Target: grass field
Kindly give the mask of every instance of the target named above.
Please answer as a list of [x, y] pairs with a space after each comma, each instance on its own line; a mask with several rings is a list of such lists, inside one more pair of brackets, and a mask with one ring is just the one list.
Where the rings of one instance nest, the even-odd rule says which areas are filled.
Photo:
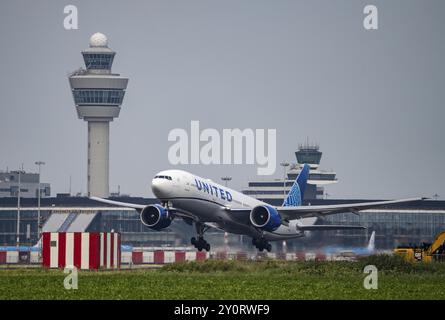
[[[79, 271], [78, 290], [66, 290], [63, 285], [65, 275], [62, 270], [24, 269], [0, 269], [0, 299], [186, 299], [445, 299], [445, 264], [412, 265], [392, 257], [370, 257], [358, 262], [286, 262], [271, 261], [257, 262], [211, 261], [196, 263], [184, 263], [168, 265], [159, 269], [114, 271]], [[364, 275], [363, 267], [368, 264], [374, 264], [379, 268], [378, 290], [366, 290], [363, 286]]]

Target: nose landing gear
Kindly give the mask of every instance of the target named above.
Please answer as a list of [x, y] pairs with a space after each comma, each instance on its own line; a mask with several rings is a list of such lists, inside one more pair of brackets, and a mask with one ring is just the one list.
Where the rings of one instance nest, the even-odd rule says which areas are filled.
[[271, 250], [271, 245], [268, 241], [263, 238], [257, 239], [253, 238], [255, 239], [252, 239], [252, 244], [262, 253], [265, 248], [269, 253]]

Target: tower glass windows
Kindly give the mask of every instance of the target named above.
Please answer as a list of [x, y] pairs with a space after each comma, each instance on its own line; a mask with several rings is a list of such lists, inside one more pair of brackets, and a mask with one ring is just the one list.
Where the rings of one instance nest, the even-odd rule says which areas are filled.
[[112, 89], [114, 90], [100, 89], [76, 89], [72, 91], [76, 105], [120, 105], [123, 100], [125, 92], [122, 90], [118, 90]]
[[101, 69], [110, 70], [113, 62], [114, 57], [114, 53], [110, 54], [104, 53], [83, 53], [84, 62], [87, 69]]
[[307, 148], [308, 149], [299, 149], [295, 154], [297, 158], [298, 163], [303, 164], [303, 163], [314, 164], [319, 164], [321, 159], [322, 153], [314, 148], [315, 149], [311, 149]]

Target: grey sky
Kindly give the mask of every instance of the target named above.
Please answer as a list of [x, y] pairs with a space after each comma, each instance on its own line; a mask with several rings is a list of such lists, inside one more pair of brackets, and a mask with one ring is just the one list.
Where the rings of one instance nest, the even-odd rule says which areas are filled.
[[[386, 198], [438, 194], [445, 197], [444, 105], [445, 45], [444, 1], [242, 1], [73, 1], [2, 1], [0, 5], [0, 24], [1, 58], [0, 169], [15, 169], [23, 162], [26, 170], [35, 171], [35, 160], [47, 161], [42, 178], [52, 184], [53, 192], [66, 192], [71, 174], [73, 192], [86, 191], [86, 123], [77, 118], [66, 74], [84, 65], [79, 51], [87, 48], [90, 35], [98, 31], [108, 35], [110, 47], [117, 52], [112, 70], [130, 78], [120, 118], [111, 123], [110, 168], [110, 190], [115, 191], [120, 183], [122, 192], [148, 196], [151, 177], [160, 170], [170, 168], [166, 154], [171, 143], [167, 141], [168, 132], [175, 127], [189, 130], [190, 120], [200, 120], [202, 128], [277, 128], [277, 161], [294, 161], [295, 147], [307, 137], [320, 144], [323, 154], [322, 167], [336, 170], [340, 183], [327, 189], [331, 197]], [[233, 175], [232, 188], [242, 188], [257, 175], [255, 166], [216, 166], [188, 165], [181, 168], [218, 180], [222, 175]], [[379, 31], [366, 31], [363, 27], [363, 9], [366, 4], [376, 4], [379, 10]], [[68, 31], [63, 28], [63, 7], [70, 3], [79, 8], [79, 30]], [[279, 167], [275, 177], [283, 176]]]

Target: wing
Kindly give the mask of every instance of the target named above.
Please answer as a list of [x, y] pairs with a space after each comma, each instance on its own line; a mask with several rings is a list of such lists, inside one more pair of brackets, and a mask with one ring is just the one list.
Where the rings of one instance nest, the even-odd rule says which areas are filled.
[[358, 225], [306, 225], [301, 223], [297, 223], [297, 227], [299, 230], [308, 231], [321, 231], [342, 230], [351, 230], [358, 229], [363, 230], [361, 229], [366, 229], [366, 227]]
[[[92, 196], [90, 199], [107, 204], [122, 207], [134, 209], [136, 210], [140, 213], [147, 205], [141, 204], [136, 204], [130, 203], [111, 200], [101, 198]], [[197, 220], [194, 216], [187, 212], [177, 209], [178, 208], [169, 207], [169, 211], [170, 211], [175, 215], [183, 217], [190, 218], [194, 220]]]
[[135, 204], [117, 201], [105, 199], [92, 196], [94, 197], [90, 197], [90, 199], [100, 202], [108, 204], [122, 207], [131, 208], [138, 210], [141, 210], [145, 208], [147, 206], [145, 205], [139, 204]]
[[370, 202], [347, 204], [333, 205], [309, 206], [287, 207], [276, 207], [277, 210], [284, 219], [289, 220], [312, 217], [320, 217], [328, 215], [350, 212], [355, 213], [359, 211], [375, 208], [383, 207], [388, 205], [413, 202], [416, 201], [420, 201], [427, 198], [410, 198], [408, 199], [403, 199], [386, 201]]
[[[382, 207], [390, 205], [424, 200], [428, 198], [411, 198], [407, 199], [393, 200], [385, 201], [369, 202], [349, 204], [331, 205], [309, 206], [286, 206], [274, 207], [279, 213], [283, 220], [290, 220], [313, 217], [321, 217], [329, 215], [350, 212], [355, 213], [364, 210]], [[226, 208], [230, 212], [232, 217], [236, 220], [248, 223], [251, 209], [245, 208], [240, 209]]]

